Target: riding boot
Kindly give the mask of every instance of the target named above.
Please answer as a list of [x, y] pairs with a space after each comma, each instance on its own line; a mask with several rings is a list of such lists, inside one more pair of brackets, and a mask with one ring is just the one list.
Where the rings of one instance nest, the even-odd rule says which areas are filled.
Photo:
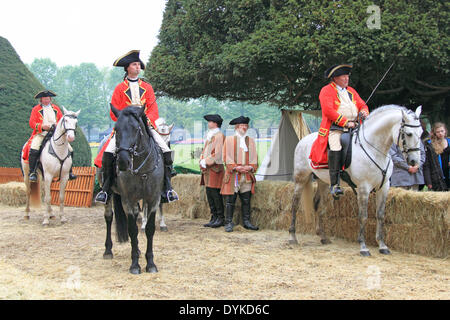
[[250, 221], [251, 217], [251, 208], [250, 203], [251, 195], [251, 191], [250, 191], [240, 194], [240, 196], [242, 207], [242, 212], [243, 224], [244, 228], [251, 230], [259, 230], [259, 228], [258, 227], [253, 225]]
[[171, 183], [171, 177], [173, 168], [172, 164], [173, 164], [172, 156], [170, 151], [168, 152], [163, 153], [164, 165], [164, 187], [161, 198], [161, 202], [164, 203], [168, 203], [174, 201], [179, 200], [179, 198], [177, 194], [173, 189]]
[[111, 187], [113, 183], [114, 173], [114, 153], [104, 152], [102, 159], [102, 163], [103, 181], [102, 190], [96, 195], [95, 202], [106, 204], [108, 199], [111, 194]]
[[202, 225], [205, 227], [211, 227], [212, 224], [216, 221], [217, 217], [217, 210], [215, 204], [214, 197], [213, 192], [214, 194], [214, 190], [212, 188], [206, 187], [206, 193], [207, 199], [210, 209], [211, 213], [211, 217], [210, 221], [206, 224]]
[[223, 198], [221, 194], [220, 193], [220, 189], [213, 189], [214, 191], [213, 195], [216, 209], [216, 220], [212, 223], [211, 228], [216, 228], [220, 227], [224, 225], [224, 211]]
[[70, 155], [72, 159], [72, 165], [69, 172], [69, 180], [73, 180], [77, 178], [78, 177], [74, 174], [73, 174], [72, 170], [73, 166], [73, 150]]
[[225, 231], [227, 232], [231, 232], [233, 231], [233, 227], [234, 225], [232, 221], [234, 212], [236, 198], [236, 194], [232, 195], [227, 195], [225, 198], [226, 203], [225, 210], [225, 222], [224, 220], [225, 226]]
[[339, 196], [343, 194], [343, 192], [339, 185], [341, 165], [340, 158], [340, 152], [342, 151], [332, 151], [330, 150], [328, 154], [328, 162], [330, 178], [330, 192], [334, 199], [337, 200], [339, 199]]
[[32, 182], [37, 182], [37, 177], [36, 170], [39, 157], [40, 153], [39, 150], [31, 149], [30, 148], [29, 155], [29, 181]]

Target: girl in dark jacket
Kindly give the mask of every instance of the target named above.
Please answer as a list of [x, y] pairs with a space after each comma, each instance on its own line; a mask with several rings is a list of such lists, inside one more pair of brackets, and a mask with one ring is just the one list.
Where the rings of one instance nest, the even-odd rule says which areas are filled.
[[446, 138], [447, 134], [447, 129], [444, 123], [438, 122], [433, 125], [431, 132], [431, 139], [425, 142], [426, 154], [426, 160], [424, 166], [424, 175], [425, 183], [428, 187], [429, 190], [436, 191], [445, 191], [450, 190], [450, 174], [449, 169], [450, 165], [449, 161], [450, 149], [450, 139]]

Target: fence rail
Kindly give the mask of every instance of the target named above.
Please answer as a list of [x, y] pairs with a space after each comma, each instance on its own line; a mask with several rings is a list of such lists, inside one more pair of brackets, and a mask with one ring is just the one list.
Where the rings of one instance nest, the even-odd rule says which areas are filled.
[[[66, 186], [64, 204], [65, 206], [84, 207], [91, 207], [95, 182], [95, 174], [96, 170], [95, 167], [73, 167], [73, 173], [78, 176], [78, 178], [68, 182]], [[19, 182], [23, 182], [23, 176], [20, 168], [8, 168], [0, 167], [0, 184], [14, 181]], [[51, 205], [59, 205], [59, 181], [58, 183], [55, 178], [51, 185]]]

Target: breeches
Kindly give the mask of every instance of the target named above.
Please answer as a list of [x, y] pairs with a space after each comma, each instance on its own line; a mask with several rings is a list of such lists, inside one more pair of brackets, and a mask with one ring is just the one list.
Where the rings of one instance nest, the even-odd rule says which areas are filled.
[[[41, 146], [44, 139], [45, 135], [37, 134], [33, 137], [33, 139], [31, 143], [31, 149], [38, 150], [39, 150]], [[73, 149], [70, 144], [68, 144], [68, 148], [71, 153], [73, 150]]]
[[331, 151], [340, 151], [342, 148], [340, 139], [342, 134], [342, 131], [338, 130], [331, 130], [329, 133], [328, 141], [329, 147]]
[[[163, 153], [170, 152], [171, 150], [167, 145], [162, 137], [152, 128], [150, 128], [150, 132], [151, 132], [153, 138], [160, 147], [161, 148]], [[105, 152], [111, 153], [115, 153], [116, 145], [116, 139], [115, 134], [114, 134], [105, 150]]]

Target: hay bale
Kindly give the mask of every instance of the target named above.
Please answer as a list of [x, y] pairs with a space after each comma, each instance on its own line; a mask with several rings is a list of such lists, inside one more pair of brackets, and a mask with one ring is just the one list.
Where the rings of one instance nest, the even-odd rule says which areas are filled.
[[[393, 249], [408, 253], [413, 253], [442, 258], [448, 258], [450, 254], [450, 193], [439, 192], [416, 192], [395, 188], [391, 188], [388, 195], [385, 217], [385, 227], [386, 243]], [[261, 181], [256, 184], [256, 193], [252, 198], [252, 222], [263, 229], [288, 230], [291, 222], [291, 205], [294, 186], [293, 182], [267, 181]], [[356, 242], [359, 229], [357, 198], [349, 188], [344, 188], [344, 195], [338, 202], [329, 198], [326, 209], [327, 214], [324, 219], [325, 229], [328, 235]], [[199, 218], [210, 219], [210, 210], [206, 199], [204, 187], [200, 187], [200, 175], [186, 175], [180, 174], [172, 179], [173, 186], [180, 196], [181, 200], [169, 204], [165, 207], [168, 212], [180, 214], [184, 217], [194, 219]], [[376, 225], [376, 206], [375, 195], [371, 194], [369, 199], [368, 212], [368, 219], [366, 229], [366, 240], [369, 245], [377, 245], [375, 237]], [[298, 233], [316, 234], [316, 217], [308, 217], [300, 207], [297, 213], [296, 228]], [[238, 197], [233, 222], [237, 224], [241, 223], [241, 214], [240, 201]]]
[[24, 182], [10, 182], [5, 184], [0, 184], [0, 203], [10, 206], [20, 206], [26, 204], [26, 190]]

